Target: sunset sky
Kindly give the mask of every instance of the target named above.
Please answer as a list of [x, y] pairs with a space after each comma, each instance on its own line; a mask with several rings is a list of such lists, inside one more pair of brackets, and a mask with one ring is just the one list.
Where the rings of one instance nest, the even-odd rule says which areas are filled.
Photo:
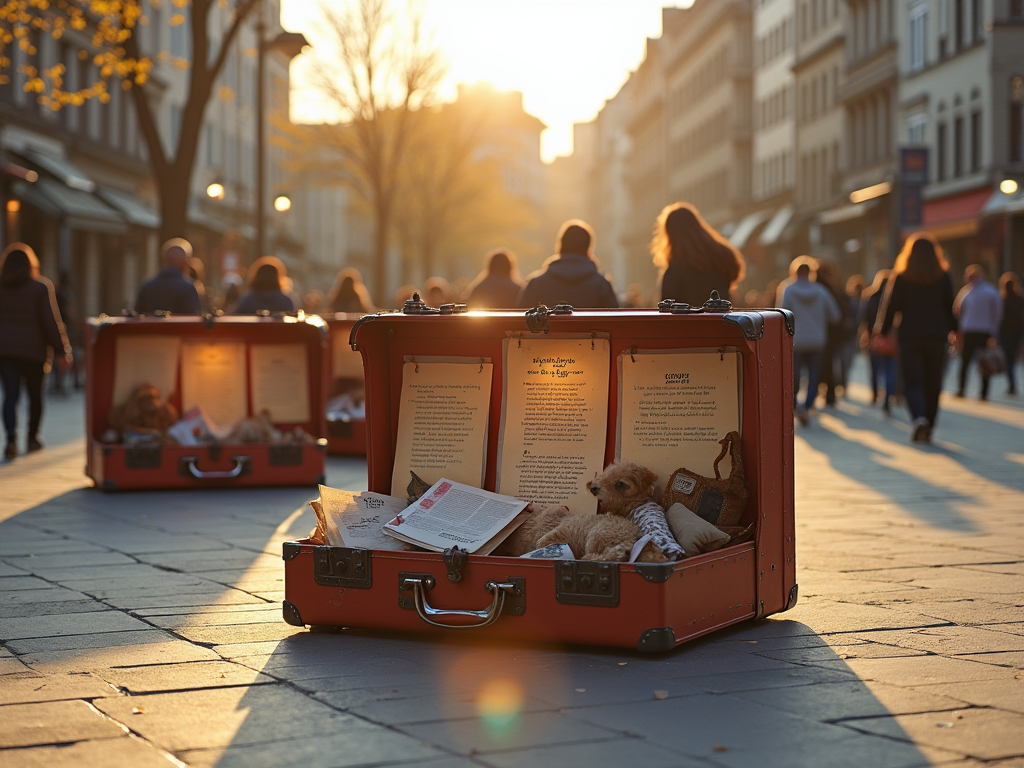
[[[543, 120], [549, 127], [542, 136], [542, 155], [546, 161], [572, 151], [571, 124], [595, 117], [605, 100], [613, 96], [643, 58], [645, 39], [661, 33], [661, 6], [691, 4], [666, 0], [421, 0], [427, 27], [434, 32], [436, 42], [449, 60], [450, 68], [443, 96], [453, 98], [457, 82], [489, 81], [500, 88], [523, 91], [526, 110]], [[282, 0], [282, 22], [287, 29], [302, 31], [316, 44], [317, 0]], [[302, 121], [321, 118], [316, 98], [304, 90], [301, 59], [294, 67], [293, 115]], [[402, 0], [394, 0], [394, 8], [404, 8]]]

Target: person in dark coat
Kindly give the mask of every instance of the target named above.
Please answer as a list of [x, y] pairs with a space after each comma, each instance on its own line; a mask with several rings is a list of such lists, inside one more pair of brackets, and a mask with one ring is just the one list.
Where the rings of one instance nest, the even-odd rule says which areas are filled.
[[161, 250], [165, 267], [155, 276], [146, 281], [140, 288], [135, 305], [136, 311], [142, 314], [152, 314], [158, 311], [163, 311], [175, 314], [201, 314], [201, 302], [195, 285], [185, 276], [189, 273], [193, 247], [183, 238], [174, 238], [164, 243]]
[[357, 269], [349, 267], [339, 271], [334, 284], [327, 298], [327, 305], [330, 312], [370, 314], [376, 311], [360, 273]]
[[5, 459], [13, 459], [18, 455], [17, 436], [17, 408], [22, 382], [26, 388], [29, 400], [29, 420], [27, 436], [27, 452], [43, 449], [38, 437], [43, 411], [42, 391], [43, 377], [50, 352], [60, 365], [69, 367], [72, 361], [71, 348], [65, 332], [52, 283], [39, 275], [39, 263], [31, 247], [21, 243], [13, 243], [0, 255], [0, 381], [3, 391], [3, 420], [6, 437]]
[[569, 220], [562, 225], [556, 245], [557, 253], [546, 260], [542, 268], [530, 275], [516, 302], [518, 308], [532, 308], [541, 303], [551, 307], [559, 303], [566, 303], [578, 308], [618, 308], [618, 301], [611, 283], [599, 270], [593, 259], [594, 236], [591, 227], [581, 220]]
[[469, 287], [469, 293], [466, 304], [468, 309], [483, 309], [514, 308], [523, 284], [518, 278], [515, 255], [507, 249], [497, 248], [485, 256], [485, 267]]
[[1004, 353], [1009, 386], [1006, 394], [1017, 395], [1016, 378], [1016, 366], [1024, 333], [1024, 298], [1019, 290], [1020, 278], [1016, 273], [1008, 272], [1000, 277], [1000, 290], [1003, 300], [1003, 312], [999, 332], [999, 341]]
[[899, 358], [904, 380], [905, 399], [913, 422], [912, 442], [930, 442], [936, 421], [949, 337], [957, 329], [957, 321], [953, 312], [954, 296], [952, 280], [940, 247], [931, 234], [917, 232], [907, 240], [896, 261], [879, 310], [876, 332], [884, 334], [890, 332], [897, 312], [902, 316], [898, 330]]
[[273, 312], [294, 312], [293, 300], [282, 291], [281, 278], [287, 273], [283, 264], [277, 257], [265, 256], [255, 261], [250, 270], [251, 280], [248, 292], [242, 296], [231, 314], [254, 314], [261, 309]]
[[745, 263], [741, 254], [719, 233], [705, 222], [695, 207], [688, 203], [679, 202], [665, 207], [657, 219], [655, 235], [650, 246], [655, 263], [661, 270], [661, 297], [700, 307], [709, 299], [712, 291], [717, 290], [721, 298], [726, 299], [744, 275]]

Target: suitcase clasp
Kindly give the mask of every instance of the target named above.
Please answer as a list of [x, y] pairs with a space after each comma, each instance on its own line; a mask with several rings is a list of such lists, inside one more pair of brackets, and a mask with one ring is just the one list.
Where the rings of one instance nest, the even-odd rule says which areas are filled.
[[343, 587], [358, 589], [372, 589], [372, 570], [371, 551], [366, 549], [330, 546], [315, 546], [314, 551], [314, 577], [315, 583], [322, 586]]
[[462, 570], [468, 562], [468, 554], [467, 550], [460, 549], [457, 545], [444, 551], [443, 556], [443, 561], [447, 569], [448, 580], [453, 583], [459, 583], [463, 577]]
[[563, 604], [609, 607], [616, 607], [619, 603], [619, 568], [617, 563], [582, 561], [555, 561], [555, 585], [557, 602]]

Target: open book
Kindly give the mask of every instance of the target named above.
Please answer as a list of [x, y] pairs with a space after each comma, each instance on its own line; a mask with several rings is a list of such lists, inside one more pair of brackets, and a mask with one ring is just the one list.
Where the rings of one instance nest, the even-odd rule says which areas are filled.
[[523, 511], [528, 504], [510, 496], [493, 493], [442, 478], [436, 483], [414, 504], [405, 509], [384, 525], [384, 532], [395, 538], [435, 552], [441, 552], [455, 545], [473, 554], [489, 554], [527, 518]]

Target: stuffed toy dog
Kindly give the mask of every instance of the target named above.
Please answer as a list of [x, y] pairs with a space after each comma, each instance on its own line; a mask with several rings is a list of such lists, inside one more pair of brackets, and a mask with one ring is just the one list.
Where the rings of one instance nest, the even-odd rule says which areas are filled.
[[113, 407], [108, 415], [108, 423], [111, 429], [123, 434], [126, 430], [141, 433], [151, 433], [163, 439], [167, 429], [178, 420], [179, 415], [175, 407], [162, 399], [158, 390], [150, 384], [140, 384], [132, 392], [127, 401]]

